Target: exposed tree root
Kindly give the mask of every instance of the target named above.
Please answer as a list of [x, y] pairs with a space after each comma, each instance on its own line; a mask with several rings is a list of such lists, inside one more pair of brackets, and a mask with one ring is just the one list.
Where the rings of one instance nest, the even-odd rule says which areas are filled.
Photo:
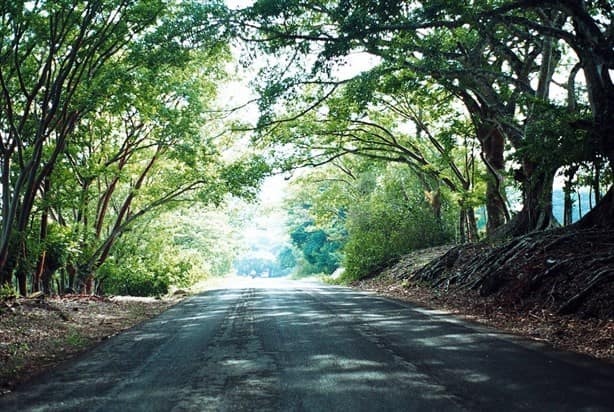
[[536, 232], [495, 245], [484, 243], [454, 247], [444, 255], [411, 274], [411, 279], [451, 292], [469, 289], [477, 291], [481, 296], [495, 296], [502, 306], [525, 310], [543, 309], [562, 314], [577, 313], [582, 316], [595, 317], [606, 319], [614, 317], [614, 232], [610, 230], [569, 227], [541, 232]]

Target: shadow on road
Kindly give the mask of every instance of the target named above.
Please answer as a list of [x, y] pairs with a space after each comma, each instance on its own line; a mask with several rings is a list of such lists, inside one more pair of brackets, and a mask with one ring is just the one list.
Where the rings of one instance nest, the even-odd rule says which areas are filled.
[[583, 357], [536, 349], [533, 345], [473, 327], [439, 312], [431, 311], [341, 288], [285, 281], [257, 280], [233, 288], [209, 291], [189, 299], [154, 319], [109, 340], [90, 353], [39, 378], [0, 401], [0, 410], [176, 411], [295, 410], [313, 411], [336, 410], [358, 411], [393, 410], [535, 410], [544, 411], [611, 410], [614, 403], [614, 366]]

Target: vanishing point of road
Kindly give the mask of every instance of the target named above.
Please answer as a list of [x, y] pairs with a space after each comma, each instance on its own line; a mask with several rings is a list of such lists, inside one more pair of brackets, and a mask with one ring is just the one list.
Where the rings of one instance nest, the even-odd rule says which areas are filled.
[[236, 288], [213, 290], [187, 299], [156, 318], [106, 341], [95, 349], [49, 372], [0, 399], [0, 411], [385, 411], [614, 411], [614, 365], [578, 355], [560, 352], [457, 320], [450, 315], [343, 288], [289, 281], [255, 280]]

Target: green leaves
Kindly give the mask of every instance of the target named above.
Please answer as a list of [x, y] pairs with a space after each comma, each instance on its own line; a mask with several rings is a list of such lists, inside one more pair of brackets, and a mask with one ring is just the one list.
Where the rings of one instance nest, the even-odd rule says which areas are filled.
[[254, 200], [259, 187], [265, 177], [269, 175], [271, 171], [270, 167], [263, 157], [255, 155], [249, 155], [240, 160], [226, 166], [221, 172], [221, 180], [225, 183], [227, 192], [235, 196]]
[[442, 202], [436, 212], [426, 200], [424, 192], [426, 188], [417, 176], [405, 167], [392, 164], [377, 164], [367, 161], [347, 162], [312, 171], [300, 180], [294, 196], [289, 202], [294, 218], [289, 230], [293, 243], [302, 253], [308, 268], [329, 273], [340, 263], [344, 266], [346, 280], [359, 279], [386, 265], [403, 254], [415, 249], [450, 242], [454, 237], [456, 206], [448, 200], [447, 191], [438, 192]]
[[[37, 240], [39, 220], [45, 223], [50, 215], [63, 228], [67, 228], [66, 242], [40, 239], [40, 244], [66, 253], [66, 263], [81, 270], [77, 277], [85, 278], [114, 256], [116, 243], [146, 216], [200, 201], [205, 204], [221, 204], [230, 195], [252, 198], [268, 167], [261, 158], [247, 156], [234, 164], [221, 156], [226, 144], [218, 138], [224, 129], [223, 121], [212, 116], [219, 84], [226, 79], [226, 64], [230, 58], [226, 8], [222, 1], [94, 1], [61, 0], [32, 2], [12, 2], [0, 5], [0, 97], [0, 109], [3, 114], [0, 124], [0, 161], [11, 173], [2, 173], [2, 227], [0, 231], [0, 257], [21, 254], [20, 261], [37, 260], [40, 251], [8, 243], [17, 234]], [[115, 261], [103, 270], [121, 277], [123, 266]], [[42, 181], [50, 181], [53, 188], [40, 199]], [[12, 268], [0, 268], [0, 273], [11, 275]], [[174, 266], [166, 263], [160, 273]], [[1, 274], [0, 283], [8, 280]]]

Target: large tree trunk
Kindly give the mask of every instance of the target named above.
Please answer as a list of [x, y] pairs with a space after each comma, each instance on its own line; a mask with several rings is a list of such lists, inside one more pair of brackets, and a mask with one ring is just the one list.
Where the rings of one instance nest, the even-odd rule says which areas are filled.
[[493, 234], [497, 228], [501, 227], [507, 222], [509, 215], [502, 191], [502, 172], [505, 166], [504, 155], [504, 147], [505, 139], [502, 133], [493, 124], [487, 123], [478, 128], [478, 138], [481, 143], [483, 156], [482, 157], [490, 173], [487, 179], [487, 197], [486, 201], [487, 221], [486, 231], [488, 235]]
[[555, 218], [552, 211], [552, 199], [553, 183], [555, 174], [555, 170], [545, 170], [530, 162], [523, 163], [523, 206], [520, 212], [514, 216], [512, 220], [506, 225], [499, 228], [492, 236], [496, 238], [511, 237], [520, 236], [535, 231], [547, 229], [560, 226], [559, 222]]

